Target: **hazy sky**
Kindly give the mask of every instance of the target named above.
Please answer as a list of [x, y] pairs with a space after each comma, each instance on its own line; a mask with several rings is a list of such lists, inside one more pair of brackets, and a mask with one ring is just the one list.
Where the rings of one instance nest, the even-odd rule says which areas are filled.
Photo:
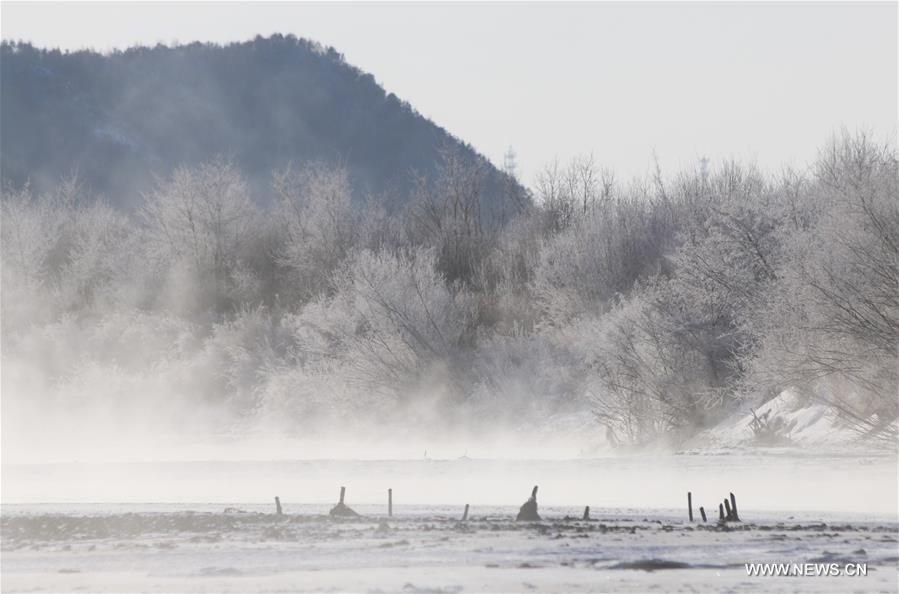
[[276, 32], [310, 38], [332, 46], [398, 96], [500, 164], [508, 145], [516, 149], [523, 181], [531, 183], [537, 170], [550, 160], [588, 152], [623, 176], [646, 172], [654, 149], [665, 171], [693, 165], [704, 155], [716, 160], [730, 157], [755, 159], [764, 167], [807, 164], [823, 141], [840, 126], [869, 128], [882, 138], [895, 138], [897, 122], [897, 3], [879, 3], [495, 3], [193, 3], [2, 3], [2, 36], [54, 47], [108, 49], [136, 44], [243, 40]]

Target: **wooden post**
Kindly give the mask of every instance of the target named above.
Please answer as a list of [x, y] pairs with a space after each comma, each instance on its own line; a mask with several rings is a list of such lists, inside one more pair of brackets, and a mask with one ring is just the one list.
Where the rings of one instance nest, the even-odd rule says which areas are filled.
[[388, 516], [392, 516], [392, 488], [388, 488]]
[[590, 518], [590, 507], [586, 506], [584, 510], [583, 516], [583, 520], [589, 520]]
[[739, 516], [737, 510], [737, 506], [734, 493], [730, 492], [730, 500], [733, 517], [734, 521], [740, 521]]
[[693, 522], [692, 496], [692, 495], [691, 491], [690, 493], [689, 491], [687, 495], [688, 503], [688, 508], [689, 522]]
[[466, 504], [464, 510], [463, 515], [461, 521], [467, 521], [469, 510], [469, 504]]
[[700, 508], [699, 508], [702, 519], [704, 523], [707, 522], [706, 514], [704, 509], [701, 505]]
[[724, 501], [724, 506], [726, 514], [726, 520], [729, 521], [733, 520], [733, 515], [729, 500], [726, 497]]
[[346, 490], [344, 486], [340, 486], [339, 504], [343, 504], [344, 503], [345, 493]]
[[276, 515], [283, 515], [280, 500], [278, 496], [275, 496], [276, 511]]
[[723, 521], [725, 520], [724, 509], [723, 505], [719, 503], [719, 521]]

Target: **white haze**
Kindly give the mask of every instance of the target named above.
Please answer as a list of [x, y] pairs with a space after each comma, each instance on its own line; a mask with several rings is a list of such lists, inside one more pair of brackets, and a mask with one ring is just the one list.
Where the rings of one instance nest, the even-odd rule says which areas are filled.
[[100, 509], [114, 511], [119, 503], [126, 510], [139, 509], [141, 504], [169, 504], [167, 509], [195, 509], [197, 504], [218, 504], [203, 508], [219, 512], [225, 507], [246, 505], [269, 512], [274, 496], [279, 496], [289, 512], [304, 504], [317, 504], [322, 514], [336, 499], [339, 486], [346, 486], [348, 504], [382, 514], [388, 488], [392, 488], [395, 506], [449, 505], [461, 508], [468, 502], [478, 514], [486, 507], [514, 505], [525, 498], [534, 484], [539, 484], [541, 505], [571, 508], [573, 514], [590, 505], [593, 510], [614, 509], [633, 516], [644, 510], [684, 510], [687, 490], [693, 493], [694, 506], [716, 513], [719, 499], [731, 491], [736, 492], [747, 517], [759, 518], [762, 512], [838, 512], [896, 519], [896, 459], [888, 456], [860, 457], [856, 456], [732, 453], [728, 455], [623, 455], [581, 460], [509, 460], [453, 459], [405, 460], [220, 461], [14, 465], [4, 467], [3, 504], [54, 504], [63, 511], [67, 504], [101, 503]]

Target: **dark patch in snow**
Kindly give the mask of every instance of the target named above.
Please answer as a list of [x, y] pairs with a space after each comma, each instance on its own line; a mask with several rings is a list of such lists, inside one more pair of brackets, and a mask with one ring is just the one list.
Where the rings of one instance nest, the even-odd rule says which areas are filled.
[[627, 562], [623, 562], [613, 565], [608, 569], [620, 569], [650, 571], [677, 569], [688, 569], [693, 567], [690, 563], [660, 559], [649, 559]]

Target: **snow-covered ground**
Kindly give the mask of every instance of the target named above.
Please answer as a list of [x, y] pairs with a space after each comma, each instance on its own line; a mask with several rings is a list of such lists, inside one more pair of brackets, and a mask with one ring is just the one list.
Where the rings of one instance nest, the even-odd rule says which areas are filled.
[[[365, 592], [634, 591], [896, 591], [899, 561], [896, 457], [772, 450], [724, 454], [639, 455], [567, 460], [340, 460], [4, 465], [2, 491], [2, 591], [361, 591]], [[744, 563], [868, 563], [867, 577], [748, 577]], [[515, 523], [512, 518], [534, 484], [538, 484], [543, 523]], [[743, 522], [719, 529], [714, 523], [718, 502], [731, 491], [735, 492]], [[347, 503], [364, 516], [354, 520], [333, 520], [325, 516], [341, 485], [347, 485]], [[686, 490], [692, 490], [696, 523], [687, 523]], [[386, 488], [394, 488], [394, 517], [386, 518]], [[286, 517], [274, 516], [273, 496], [281, 497]], [[472, 505], [468, 523], [459, 522], [465, 502]], [[591, 505], [591, 522], [580, 521], [584, 505]], [[699, 522], [699, 505], [708, 511], [710, 523]]]
[[[759, 406], [752, 406], [747, 402], [735, 413], [714, 427], [702, 432], [690, 441], [705, 450], [711, 447], [753, 447], [761, 445], [775, 445], [813, 449], [866, 451], [876, 447], [896, 450], [895, 437], [899, 421], [895, 421], [876, 437], [864, 434], [841, 418], [834, 407], [828, 406], [825, 402], [829, 395], [823, 393], [821, 399], [805, 397], [789, 389]], [[892, 431], [892, 444], [888, 435]]]
[[[675, 511], [593, 510], [591, 522], [564, 516], [580, 517], [580, 509], [546, 507], [542, 523], [513, 522], [515, 507], [475, 508], [467, 522], [459, 522], [460, 508], [440, 506], [398, 506], [390, 519], [382, 507], [360, 506], [363, 518], [337, 521], [326, 516], [326, 506], [293, 506], [288, 515], [280, 517], [246, 505], [241, 512], [208, 511], [210, 506], [182, 506], [195, 511], [172, 511], [173, 507], [144, 505], [139, 512], [123, 512], [121, 507], [73, 506], [66, 511], [38, 506], [11, 506], [3, 510], [3, 591], [154, 591], [177, 592], [314, 591], [406, 592], [651, 591], [897, 591], [896, 521], [852, 518], [851, 522], [826, 513], [814, 520], [781, 514], [768, 514], [725, 527], [687, 522]], [[866, 577], [748, 577], [744, 564], [749, 562], [867, 564]]]

